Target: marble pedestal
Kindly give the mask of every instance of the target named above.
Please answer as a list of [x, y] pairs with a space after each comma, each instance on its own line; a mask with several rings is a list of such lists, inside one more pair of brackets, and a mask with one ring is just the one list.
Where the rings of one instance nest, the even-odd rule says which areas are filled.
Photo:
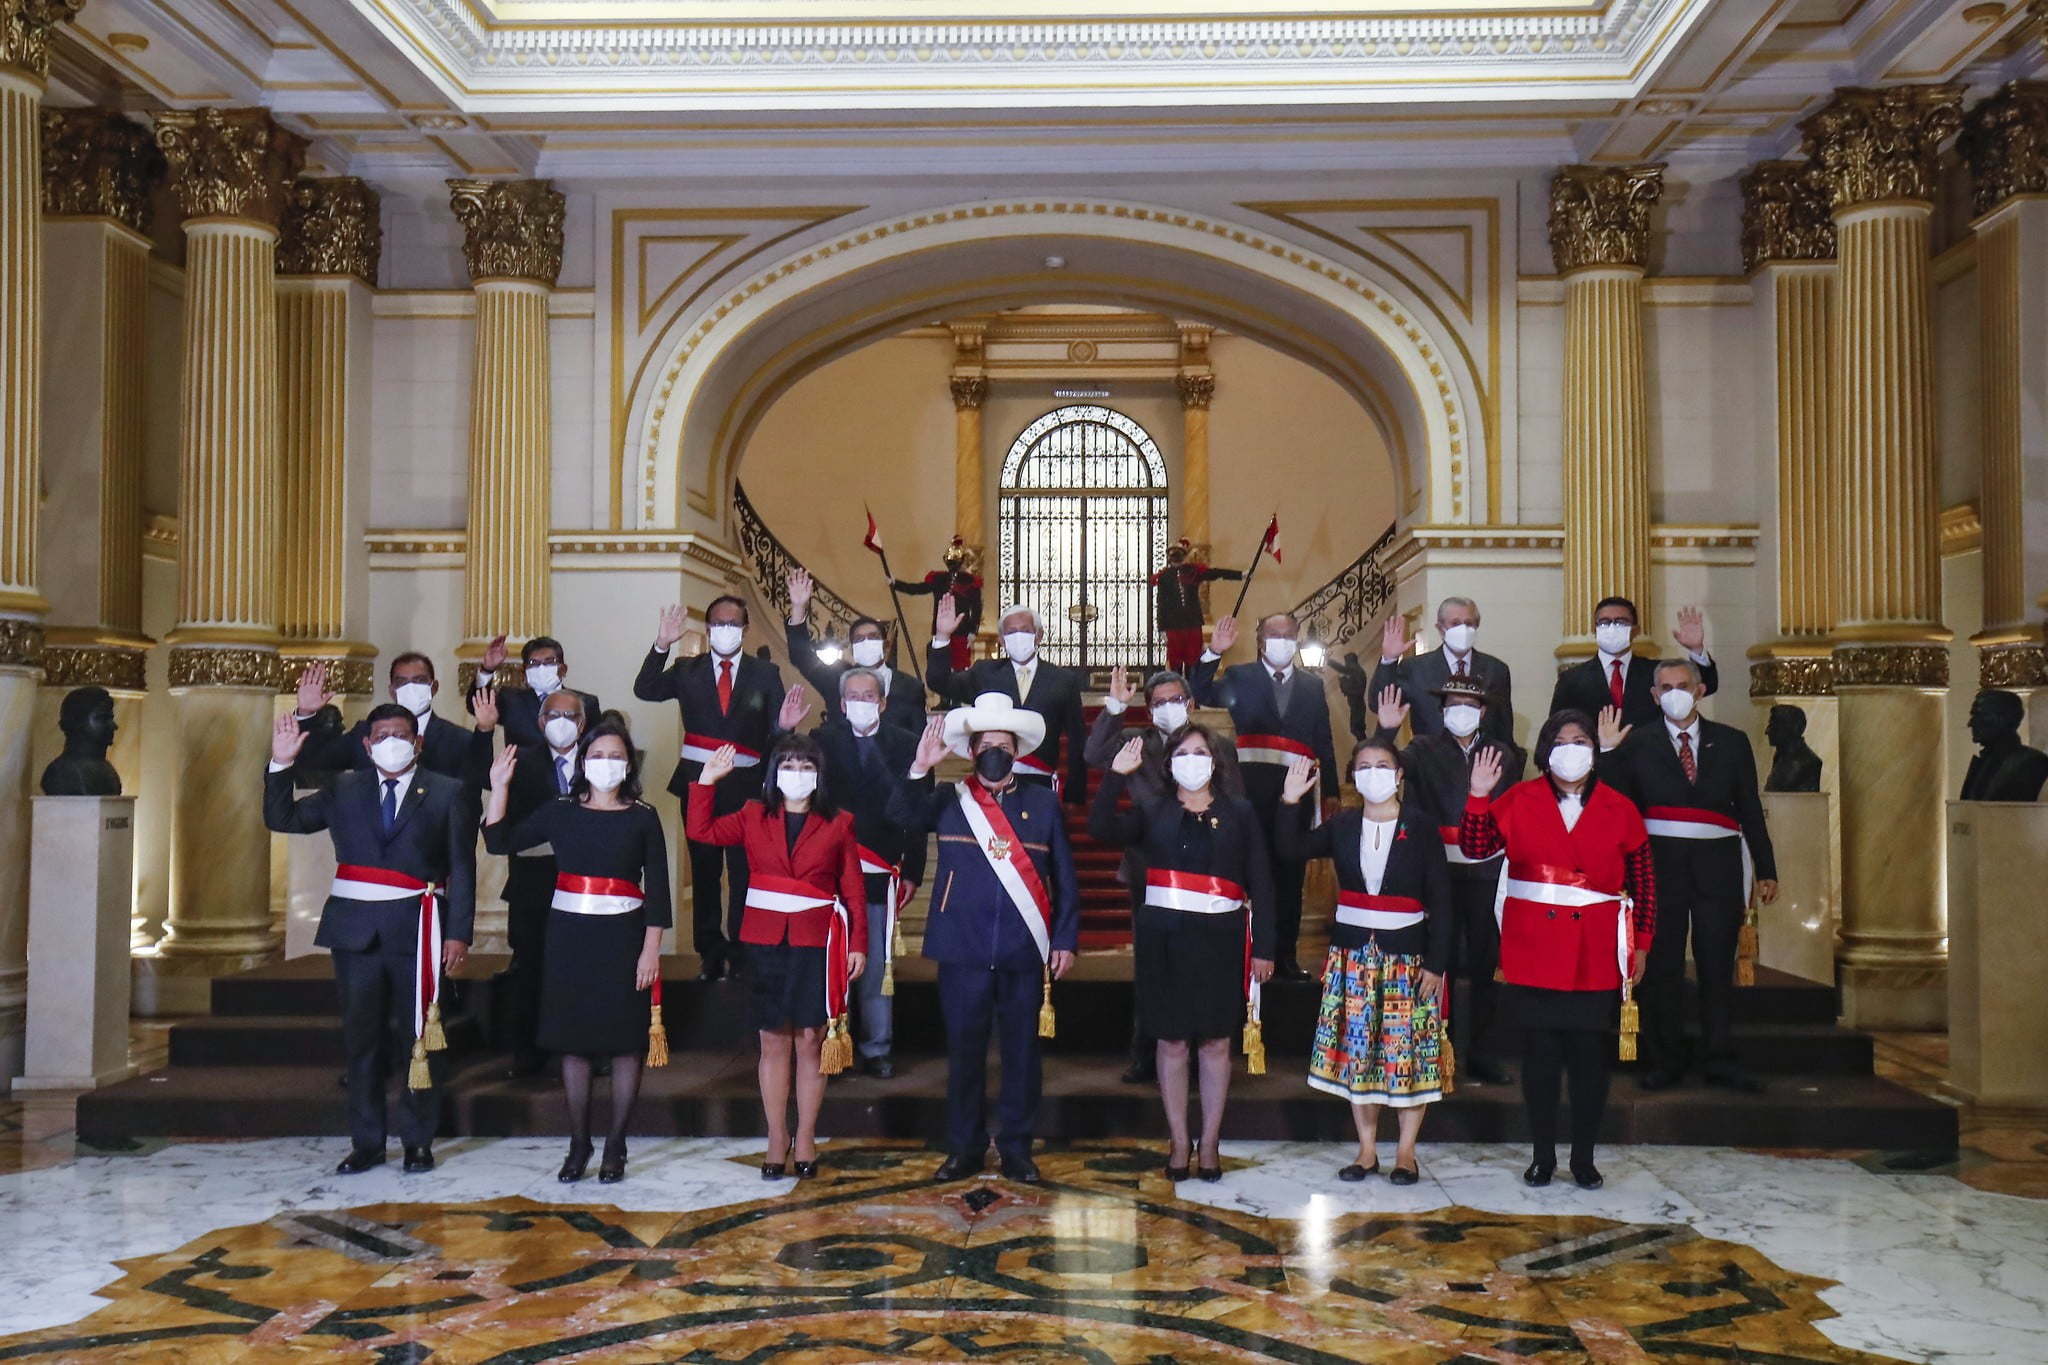
[[1757, 907], [1759, 961], [1762, 965], [1813, 981], [1833, 985], [1835, 975], [1834, 957], [1838, 910], [1832, 887], [1831, 797], [1821, 792], [1766, 792], [1762, 796], [1779, 876], [1779, 893], [1775, 901]]
[[131, 797], [38, 797], [34, 798], [29, 903], [30, 974], [24, 1074], [13, 1082], [15, 1090], [92, 1089], [133, 1074], [127, 1060], [130, 994], [129, 953], [135, 800]]
[[2041, 889], [2048, 884], [2048, 804], [1948, 802], [1949, 954], [1949, 1089], [1985, 1107], [2048, 1110], [2048, 944], [2048, 914], [2044, 914]]

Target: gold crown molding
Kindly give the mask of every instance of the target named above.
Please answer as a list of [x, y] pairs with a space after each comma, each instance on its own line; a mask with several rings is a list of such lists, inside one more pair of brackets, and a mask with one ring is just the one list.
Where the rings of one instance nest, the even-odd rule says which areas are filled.
[[447, 181], [452, 211], [465, 230], [464, 255], [472, 283], [499, 278], [537, 282], [552, 289], [562, 269], [565, 197], [545, 179], [511, 180], [452, 179]]
[[173, 189], [185, 219], [236, 218], [276, 227], [290, 184], [303, 166], [308, 140], [278, 124], [265, 107], [224, 109], [210, 106], [196, 109], [159, 111], [155, 116], [154, 139], [168, 162]]
[[299, 673], [307, 666], [317, 663], [327, 665], [327, 687], [339, 696], [370, 697], [377, 691], [376, 658], [345, 652], [321, 652], [334, 648], [330, 645], [282, 649], [277, 656], [276, 689], [282, 696], [295, 693]]
[[989, 391], [989, 380], [984, 375], [952, 375], [949, 381], [952, 400], [957, 411], [979, 410], [986, 401]]
[[169, 685], [174, 688], [197, 687], [242, 687], [278, 691], [284, 687], [286, 671], [281, 657], [274, 648], [225, 645], [178, 645], [171, 648], [169, 659]]
[[1774, 160], [1757, 163], [1742, 175], [1739, 182], [1744, 204], [1740, 244], [1745, 271], [1752, 273], [1766, 263], [1781, 261], [1832, 261], [1836, 255], [1835, 230], [1826, 187], [1810, 161]]
[[1945, 646], [1937, 644], [1838, 644], [1832, 659], [1835, 689], [1859, 686], [1946, 688], [1950, 680], [1949, 653]]
[[1939, 534], [1941, 551], [1944, 556], [1964, 553], [1981, 548], [1983, 527], [1978, 504], [1973, 500], [1957, 504], [1942, 510], [1939, 521]]
[[379, 194], [358, 176], [321, 177], [301, 177], [292, 183], [283, 213], [275, 260], [278, 275], [351, 275], [376, 286], [382, 236]]
[[2048, 81], [2015, 81], [2004, 86], [1971, 109], [1964, 117], [1956, 148], [1970, 169], [1974, 206], [1980, 216], [2012, 196], [2048, 192]]
[[1749, 695], [1756, 699], [1787, 696], [1820, 697], [1834, 695], [1834, 659], [1828, 655], [1776, 657], [1754, 660], [1749, 667]]
[[45, 645], [45, 630], [39, 622], [19, 617], [0, 617], [0, 667], [34, 668], [40, 665]]
[[[492, 674], [489, 685], [499, 690], [522, 690], [526, 688], [522, 666], [515, 659], [509, 659]], [[459, 693], [466, 697], [476, 686], [481, 667], [477, 661], [465, 661], [458, 664], [457, 680]]]
[[1663, 164], [1618, 167], [1575, 165], [1562, 166], [1552, 178], [1548, 230], [1554, 265], [1559, 274], [1594, 266], [1647, 266], [1650, 212], [1662, 194]]
[[2039, 643], [2030, 642], [1988, 646], [1979, 649], [1979, 687], [1989, 689], [2026, 690], [2048, 686], [2048, 650]]
[[1803, 150], [1812, 160], [1828, 192], [1833, 212], [1881, 200], [1933, 201], [1939, 187], [1939, 146], [1960, 129], [1963, 84], [1903, 85], [1876, 89], [1851, 87], [1837, 90], [1833, 101], [1798, 125], [1804, 137]]
[[1181, 406], [1185, 410], [1206, 410], [1210, 408], [1216, 387], [1216, 380], [1214, 374], [1182, 373], [1176, 376], [1176, 386]]
[[59, 26], [75, 19], [85, 0], [0, 0], [0, 65], [28, 74], [40, 81], [48, 76], [52, 42]]
[[95, 644], [78, 645], [47, 642], [44, 647], [42, 657], [45, 685], [51, 687], [99, 686], [112, 690], [138, 692], [146, 690], [147, 650], [142, 648]]
[[42, 172], [42, 210], [47, 215], [111, 217], [146, 237], [151, 232], [151, 196], [167, 172], [167, 165], [149, 130], [115, 110], [92, 108], [66, 109], [44, 108], [40, 117], [40, 149]]
[[[741, 569], [740, 560], [731, 552], [694, 534], [561, 530], [550, 532], [547, 539], [550, 556], [576, 556], [621, 557], [674, 555], [728, 575]], [[371, 530], [364, 535], [365, 547], [371, 556], [408, 558], [429, 557], [461, 559], [467, 548], [467, 532], [461, 528], [445, 530]]]

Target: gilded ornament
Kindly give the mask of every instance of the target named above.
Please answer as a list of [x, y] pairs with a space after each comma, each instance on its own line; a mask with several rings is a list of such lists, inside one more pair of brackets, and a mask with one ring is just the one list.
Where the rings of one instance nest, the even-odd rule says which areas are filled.
[[162, 110], [155, 115], [155, 140], [169, 162], [175, 191], [186, 219], [220, 216], [247, 218], [276, 226], [292, 181], [297, 176], [305, 158], [307, 140], [276, 123], [266, 108], [202, 108], [187, 110]]
[[274, 691], [282, 689], [286, 671], [283, 658], [274, 650], [237, 646], [188, 646], [173, 647], [169, 660], [169, 683], [173, 688], [211, 686], [258, 688]]
[[37, 667], [41, 661], [44, 647], [45, 633], [41, 623], [20, 617], [0, 617], [0, 667]]
[[2021, 690], [2048, 686], [2048, 650], [2036, 642], [1983, 647], [1979, 654], [1980, 688], [1990, 689]]
[[99, 686], [110, 690], [138, 692], [146, 690], [146, 650], [104, 645], [69, 645], [47, 644], [42, 652], [45, 685], [57, 687]]
[[1751, 663], [1749, 695], [1753, 698], [1796, 696], [1831, 696], [1834, 690], [1835, 668], [1833, 658], [1822, 656], [1759, 659]]
[[375, 660], [357, 656], [331, 655], [310, 655], [295, 653], [279, 659], [277, 691], [286, 696], [296, 692], [299, 673], [306, 667], [315, 664], [325, 664], [328, 689], [340, 696], [371, 696], [376, 690]]
[[1742, 175], [1739, 182], [1744, 201], [1741, 248], [1745, 272], [1753, 272], [1767, 262], [1833, 260], [1836, 255], [1836, 236], [1826, 187], [1812, 163], [1798, 160], [1772, 160], [1758, 163]]
[[1650, 212], [1661, 196], [1663, 164], [1622, 167], [1571, 165], [1561, 167], [1552, 180], [1549, 236], [1555, 267], [1560, 274], [1591, 266], [1645, 266], [1647, 262]]
[[1804, 150], [1817, 167], [1835, 212], [1859, 204], [1889, 200], [1933, 201], [1939, 184], [1938, 148], [1961, 128], [1962, 83], [1939, 85], [1904, 85], [1880, 88], [1839, 88], [1832, 102], [1799, 124], [1804, 137]]
[[1194, 409], [1205, 410], [1210, 407], [1215, 389], [1215, 377], [1211, 374], [1193, 374], [1183, 373], [1176, 376], [1176, 381], [1180, 402], [1183, 409]]
[[1942, 645], [1914, 644], [1900, 645], [1838, 646], [1832, 658], [1835, 689], [1854, 686], [1882, 686], [1944, 688], [1949, 685], [1949, 658], [1947, 649]]
[[166, 173], [166, 164], [148, 129], [113, 110], [94, 108], [66, 109], [43, 108], [41, 115], [42, 212], [53, 215], [112, 217], [145, 236], [151, 229], [151, 197]]
[[949, 379], [953, 401], [957, 410], [976, 410], [982, 407], [989, 393], [989, 381], [985, 376], [955, 375]]
[[452, 209], [465, 231], [465, 257], [472, 282], [499, 277], [530, 280], [552, 287], [559, 277], [563, 256], [564, 196], [545, 180], [490, 181], [471, 179], [448, 179]]
[[[509, 660], [496, 671], [489, 682], [492, 687], [503, 690], [525, 688], [523, 669], [517, 659]], [[465, 697], [476, 688], [480, 665], [474, 661], [458, 663], [458, 691]]]
[[0, 64], [42, 79], [48, 75], [50, 45], [55, 28], [75, 18], [85, 0], [0, 0]]
[[2017, 81], [2005, 85], [1971, 109], [1964, 118], [1957, 146], [1971, 173], [1975, 211], [1982, 215], [2013, 195], [2048, 193], [2048, 81]]
[[380, 198], [359, 176], [324, 177], [301, 177], [291, 185], [283, 213], [276, 255], [276, 270], [279, 275], [351, 275], [375, 286], [381, 247]]

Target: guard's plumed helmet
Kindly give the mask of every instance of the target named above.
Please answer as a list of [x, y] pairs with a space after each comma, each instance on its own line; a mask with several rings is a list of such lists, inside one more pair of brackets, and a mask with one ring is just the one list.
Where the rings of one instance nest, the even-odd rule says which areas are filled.
[[955, 535], [944, 553], [944, 561], [949, 567], [958, 568], [967, 560], [969, 551], [962, 537]]
[[1188, 537], [1182, 536], [1168, 547], [1167, 556], [1169, 563], [1178, 564], [1186, 561], [1192, 553], [1192, 542]]

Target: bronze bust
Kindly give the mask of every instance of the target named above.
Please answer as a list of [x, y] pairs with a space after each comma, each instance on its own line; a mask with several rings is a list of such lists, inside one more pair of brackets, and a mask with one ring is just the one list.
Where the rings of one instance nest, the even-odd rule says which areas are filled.
[[2019, 733], [2026, 716], [2025, 702], [2015, 693], [1986, 688], [1976, 695], [1969, 716], [1969, 731], [1981, 750], [1971, 758], [1960, 795], [1961, 800], [2032, 802], [2038, 800], [2048, 779], [2048, 756], [2024, 743]]
[[1765, 783], [1765, 790], [1776, 792], [1818, 792], [1820, 788], [1824, 761], [1803, 739], [1808, 721], [1805, 712], [1797, 706], [1772, 705], [1766, 723], [1766, 737], [1774, 751], [1774, 761]]
[[64, 750], [44, 770], [40, 783], [43, 794], [54, 796], [113, 796], [121, 794], [121, 776], [106, 757], [117, 729], [113, 699], [106, 689], [88, 685], [69, 692], [61, 702], [59, 724], [65, 738]]

